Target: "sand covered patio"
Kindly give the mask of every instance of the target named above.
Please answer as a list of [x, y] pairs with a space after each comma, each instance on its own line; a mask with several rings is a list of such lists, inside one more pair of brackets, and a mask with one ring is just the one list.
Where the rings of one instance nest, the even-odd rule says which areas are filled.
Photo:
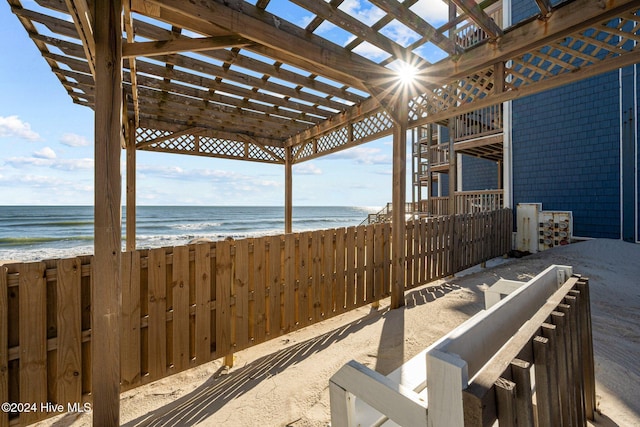
[[[378, 310], [364, 307], [235, 354], [235, 367], [227, 371], [218, 360], [125, 393], [121, 396], [121, 422], [128, 426], [156, 425], [189, 426], [193, 425], [230, 426], [326, 426], [330, 424], [328, 379], [345, 363], [354, 358], [385, 375], [482, 308], [482, 290], [500, 278], [519, 280], [531, 278], [550, 264], [572, 265], [577, 273], [589, 277], [590, 281], [598, 409], [595, 426], [631, 426], [640, 424], [640, 369], [636, 363], [640, 358], [640, 292], [637, 287], [640, 270], [640, 246], [615, 240], [591, 240], [516, 259], [493, 259], [485, 270], [475, 267], [453, 278], [408, 291], [404, 308], [390, 310], [387, 298]], [[66, 414], [46, 421], [43, 425], [91, 425], [91, 415]]]

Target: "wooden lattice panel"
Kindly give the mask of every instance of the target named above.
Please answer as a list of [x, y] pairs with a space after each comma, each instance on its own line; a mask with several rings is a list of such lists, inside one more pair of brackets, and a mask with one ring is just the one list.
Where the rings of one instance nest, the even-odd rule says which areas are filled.
[[171, 135], [171, 132], [154, 129], [144, 128], [140, 127], [136, 129], [136, 137], [137, 143], [147, 142], [153, 140]]
[[319, 153], [326, 152], [336, 148], [349, 142], [349, 134], [347, 128], [343, 128], [339, 130], [330, 134], [325, 135], [319, 138], [316, 142], [316, 151]]
[[365, 119], [353, 124], [353, 139], [356, 141], [371, 140], [374, 135], [378, 135], [383, 133], [387, 133], [391, 131], [393, 127], [393, 122], [389, 114], [384, 111], [379, 111], [379, 112], [371, 116], [365, 118]]

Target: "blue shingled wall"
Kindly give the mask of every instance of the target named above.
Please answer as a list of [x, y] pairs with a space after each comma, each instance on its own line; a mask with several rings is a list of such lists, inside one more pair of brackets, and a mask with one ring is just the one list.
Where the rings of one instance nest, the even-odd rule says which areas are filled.
[[471, 156], [463, 155], [462, 158], [462, 187], [463, 191], [493, 190], [498, 188], [498, 167], [496, 162]]
[[514, 203], [531, 202], [542, 202], [544, 210], [573, 210], [575, 235], [606, 238], [620, 238], [620, 165], [618, 72], [614, 71], [513, 102], [513, 181]]

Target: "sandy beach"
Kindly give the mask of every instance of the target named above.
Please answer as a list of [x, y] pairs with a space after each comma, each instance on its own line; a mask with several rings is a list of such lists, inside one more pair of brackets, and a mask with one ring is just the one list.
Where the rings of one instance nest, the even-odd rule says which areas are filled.
[[[640, 296], [640, 245], [614, 240], [591, 240], [516, 259], [496, 259], [489, 262], [487, 268], [474, 267], [449, 279], [408, 291], [404, 308], [389, 311], [387, 298], [377, 310], [365, 307], [238, 353], [232, 369], [226, 369], [219, 360], [124, 393], [121, 397], [121, 424], [129, 426], [158, 425], [177, 426], [330, 426], [329, 379], [344, 363], [354, 359], [384, 374], [390, 371], [483, 308], [481, 291], [499, 279], [527, 280], [552, 264], [572, 265], [575, 273], [589, 277], [596, 367], [598, 414], [595, 426], [640, 426]], [[91, 415], [65, 414], [39, 424], [52, 426], [91, 425]]]

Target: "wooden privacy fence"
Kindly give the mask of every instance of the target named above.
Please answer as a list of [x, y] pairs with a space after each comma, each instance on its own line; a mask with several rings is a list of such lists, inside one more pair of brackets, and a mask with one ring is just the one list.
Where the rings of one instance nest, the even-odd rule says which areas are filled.
[[[389, 296], [391, 280], [391, 225], [387, 223], [274, 236], [125, 252], [122, 258], [121, 387], [126, 390], [212, 360], [228, 356], [235, 352]], [[37, 410], [0, 412], [0, 426], [28, 424], [62, 411], [81, 409], [91, 390], [91, 308], [92, 256], [13, 264], [0, 267], [0, 402], [29, 403]], [[406, 256], [406, 288], [418, 286], [508, 252], [511, 248], [512, 212], [505, 209], [492, 212], [411, 221], [407, 223]]]

